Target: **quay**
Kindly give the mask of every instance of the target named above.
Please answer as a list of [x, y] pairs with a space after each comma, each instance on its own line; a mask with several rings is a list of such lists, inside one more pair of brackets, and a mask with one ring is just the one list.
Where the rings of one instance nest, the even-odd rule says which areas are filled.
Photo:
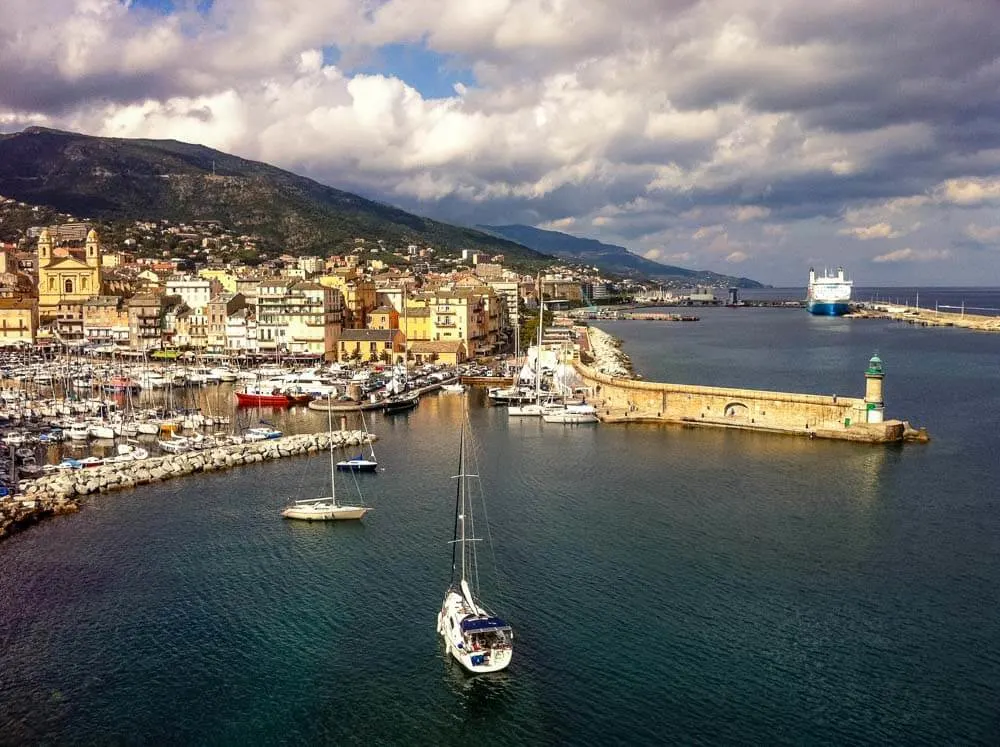
[[644, 321], [687, 322], [693, 322], [701, 320], [697, 316], [668, 313], [646, 312], [619, 310], [609, 310], [607, 311], [597, 311], [575, 312], [571, 317], [575, 319], [596, 320], [621, 320]]
[[[882, 361], [874, 355], [865, 374], [866, 388], [864, 398], [688, 385], [642, 381], [624, 376], [605, 373], [579, 361], [573, 362], [576, 371], [594, 394], [592, 402], [598, 410], [598, 416], [602, 423], [666, 423], [694, 427], [710, 427], [757, 431], [805, 437], [872, 443], [926, 442], [929, 438], [924, 428], [914, 428], [905, 420], [884, 418]], [[607, 334], [596, 329], [598, 340], [590, 341], [590, 349], [608, 349]]]
[[21, 494], [0, 499], [0, 540], [45, 518], [78, 511], [85, 496], [127, 489], [197, 473], [210, 472], [292, 456], [317, 453], [328, 450], [332, 439], [334, 448], [353, 448], [377, 437], [362, 431], [341, 430], [288, 436], [274, 439], [149, 458], [139, 461], [110, 464], [85, 469], [63, 470], [33, 480]]
[[879, 305], [861, 305], [854, 307], [848, 317], [860, 319], [886, 319], [924, 327], [953, 327], [988, 332], [1000, 332], [1000, 316], [988, 316], [963, 313], [941, 312], [935, 309], [927, 309], [916, 307], [898, 307]]

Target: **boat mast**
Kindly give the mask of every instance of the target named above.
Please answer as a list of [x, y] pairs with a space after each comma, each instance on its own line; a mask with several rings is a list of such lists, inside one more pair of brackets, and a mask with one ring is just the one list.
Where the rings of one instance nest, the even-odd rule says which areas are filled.
[[463, 414], [463, 422], [460, 437], [460, 451], [458, 483], [456, 487], [456, 501], [455, 518], [453, 532], [453, 557], [452, 561], [453, 579], [456, 569], [456, 555], [461, 544], [462, 560], [462, 575], [460, 580], [464, 580], [465, 561], [464, 556], [464, 524], [460, 527], [460, 518], [464, 509], [463, 502], [462, 474], [464, 470], [464, 411]]
[[331, 403], [328, 398], [327, 404], [328, 416], [328, 447], [330, 464], [331, 484], [331, 497], [333, 505], [337, 505], [335, 494], [335, 463], [333, 447], [332, 411]]
[[538, 278], [539, 312], [538, 323], [538, 329], [536, 355], [535, 376], [536, 404], [540, 404], [541, 400], [541, 360], [542, 338], [542, 329], [544, 318], [544, 311], [543, 288], [541, 280], [541, 274], [539, 271]]

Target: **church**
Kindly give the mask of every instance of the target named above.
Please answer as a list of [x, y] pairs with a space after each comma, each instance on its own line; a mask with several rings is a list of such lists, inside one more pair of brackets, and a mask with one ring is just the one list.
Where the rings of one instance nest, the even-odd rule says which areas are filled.
[[39, 324], [43, 325], [53, 323], [54, 328], [65, 339], [83, 338], [83, 302], [92, 297], [101, 295], [101, 265], [100, 244], [97, 232], [91, 228], [84, 239], [82, 253], [79, 248], [58, 246], [59, 243], [48, 228], [39, 234], [37, 263]]

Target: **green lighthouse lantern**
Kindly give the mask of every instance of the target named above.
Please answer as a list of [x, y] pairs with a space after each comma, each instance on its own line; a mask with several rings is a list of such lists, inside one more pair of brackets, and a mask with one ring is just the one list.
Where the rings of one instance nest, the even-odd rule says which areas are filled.
[[876, 352], [872, 357], [865, 372], [866, 383], [865, 396], [866, 422], [871, 423], [881, 423], [884, 419], [884, 397], [883, 393], [884, 371], [883, 362]]

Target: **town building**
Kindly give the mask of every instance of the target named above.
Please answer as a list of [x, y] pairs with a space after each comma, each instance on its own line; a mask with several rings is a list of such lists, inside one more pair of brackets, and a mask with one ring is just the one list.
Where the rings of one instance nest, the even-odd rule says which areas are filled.
[[128, 309], [120, 296], [93, 296], [85, 301], [82, 305], [83, 338], [89, 344], [100, 346], [112, 345], [125, 347], [129, 345], [129, 322]]
[[364, 362], [382, 362], [388, 364], [402, 360], [404, 353], [404, 337], [399, 329], [346, 329], [341, 331], [336, 350], [336, 359], [341, 362], [359, 361]]
[[152, 350], [161, 347], [163, 326], [163, 305], [161, 296], [150, 294], [132, 296], [127, 303], [127, 311], [129, 334], [129, 347], [134, 350], [141, 351]]
[[71, 224], [73, 228], [69, 239], [56, 240], [55, 236], [64, 237], [64, 232], [43, 229], [39, 234], [37, 247], [38, 297], [39, 324], [51, 326], [54, 332], [63, 340], [83, 340], [83, 324], [82, 303], [92, 296], [101, 294], [101, 255], [99, 237], [95, 230], [91, 229], [85, 234], [82, 249], [76, 245], [76, 236], [82, 232], [81, 224]]
[[13, 296], [0, 298], [0, 346], [25, 345], [33, 345], [36, 341], [38, 329], [38, 301], [32, 296]]

